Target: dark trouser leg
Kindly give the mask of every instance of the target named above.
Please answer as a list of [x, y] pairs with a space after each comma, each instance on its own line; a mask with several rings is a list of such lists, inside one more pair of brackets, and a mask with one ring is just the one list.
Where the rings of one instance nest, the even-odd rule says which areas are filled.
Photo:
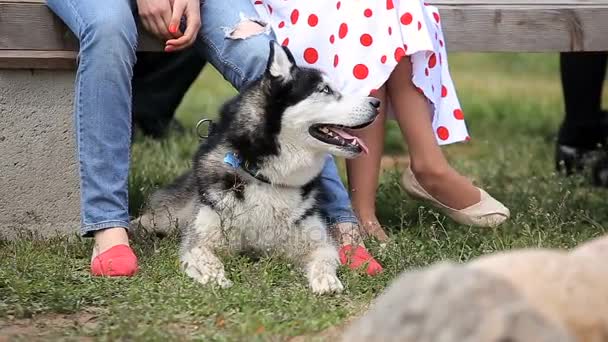
[[199, 75], [206, 62], [195, 49], [190, 48], [184, 51], [174, 53], [154, 52], [137, 52], [137, 62], [134, 67], [133, 88], [133, 123], [141, 129], [144, 134], [156, 138], [162, 137], [168, 132], [176, 110], [189, 88]]
[[[602, 150], [597, 148], [600, 144], [605, 145], [608, 134], [608, 115], [601, 110], [602, 90], [607, 64], [608, 54], [603, 52], [560, 53], [560, 67], [565, 108], [565, 116], [558, 134], [558, 143], [556, 147], [556, 169], [570, 174], [581, 171], [586, 167], [590, 167], [595, 171], [599, 165], [598, 158], [602, 158]], [[598, 184], [596, 175], [594, 175], [594, 183]]]
[[604, 81], [608, 53], [561, 53], [560, 58], [561, 75], [565, 106], [565, 117], [560, 130], [558, 140], [560, 144], [588, 149], [593, 149], [599, 143], [603, 143], [606, 136], [606, 125], [604, 116], [601, 111], [602, 86]]

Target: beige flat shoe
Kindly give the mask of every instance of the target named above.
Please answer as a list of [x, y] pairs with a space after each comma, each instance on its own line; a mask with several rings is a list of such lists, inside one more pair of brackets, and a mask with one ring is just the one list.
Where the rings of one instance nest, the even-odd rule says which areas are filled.
[[401, 181], [403, 187], [410, 196], [428, 202], [443, 212], [444, 214], [460, 224], [482, 227], [494, 227], [499, 225], [510, 217], [510, 211], [501, 203], [492, 197], [482, 189], [478, 188], [481, 194], [481, 201], [461, 210], [453, 209], [443, 204], [431, 196], [418, 182], [409, 166], [404, 172]]

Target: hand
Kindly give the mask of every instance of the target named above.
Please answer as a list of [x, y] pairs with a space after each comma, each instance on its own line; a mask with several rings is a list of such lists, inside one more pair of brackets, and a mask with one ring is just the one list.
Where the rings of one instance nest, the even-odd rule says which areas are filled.
[[[164, 40], [168, 40], [174, 38], [169, 29], [171, 20], [172, 8], [170, 0], [137, 0], [138, 11], [144, 27], [150, 32], [159, 38]], [[174, 33], [177, 33], [177, 25]]]
[[[181, 50], [191, 46], [194, 42], [201, 26], [200, 9], [200, 0], [171, 0], [173, 3], [173, 7], [169, 27], [170, 32], [176, 35], [176, 39], [171, 39], [166, 42], [165, 51], [169, 52]], [[186, 18], [186, 29], [183, 36], [178, 30], [182, 16]]]

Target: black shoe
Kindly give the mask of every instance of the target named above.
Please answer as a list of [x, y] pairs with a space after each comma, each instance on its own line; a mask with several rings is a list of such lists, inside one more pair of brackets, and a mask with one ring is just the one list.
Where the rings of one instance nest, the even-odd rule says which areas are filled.
[[575, 174], [580, 174], [590, 176], [592, 185], [600, 187], [608, 187], [608, 152], [605, 148], [601, 147], [594, 149], [587, 149], [558, 144], [556, 148], [555, 158], [557, 171], [568, 176]]

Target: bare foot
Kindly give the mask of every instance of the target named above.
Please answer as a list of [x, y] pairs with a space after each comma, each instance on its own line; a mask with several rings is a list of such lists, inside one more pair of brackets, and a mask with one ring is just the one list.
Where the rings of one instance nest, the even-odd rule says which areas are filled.
[[367, 219], [361, 219], [363, 229], [367, 234], [367, 235], [375, 238], [381, 242], [386, 242], [389, 238], [388, 236], [375, 216], [371, 217], [373, 218]]
[[448, 167], [444, 170], [417, 170], [412, 167], [412, 171], [420, 184], [430, 195], [443, 204], [453, 209], [460, 210], [480, 202], [481, 200], [481, 194], [477, 188], [465, 177], [460, 174], [450, 167]]

